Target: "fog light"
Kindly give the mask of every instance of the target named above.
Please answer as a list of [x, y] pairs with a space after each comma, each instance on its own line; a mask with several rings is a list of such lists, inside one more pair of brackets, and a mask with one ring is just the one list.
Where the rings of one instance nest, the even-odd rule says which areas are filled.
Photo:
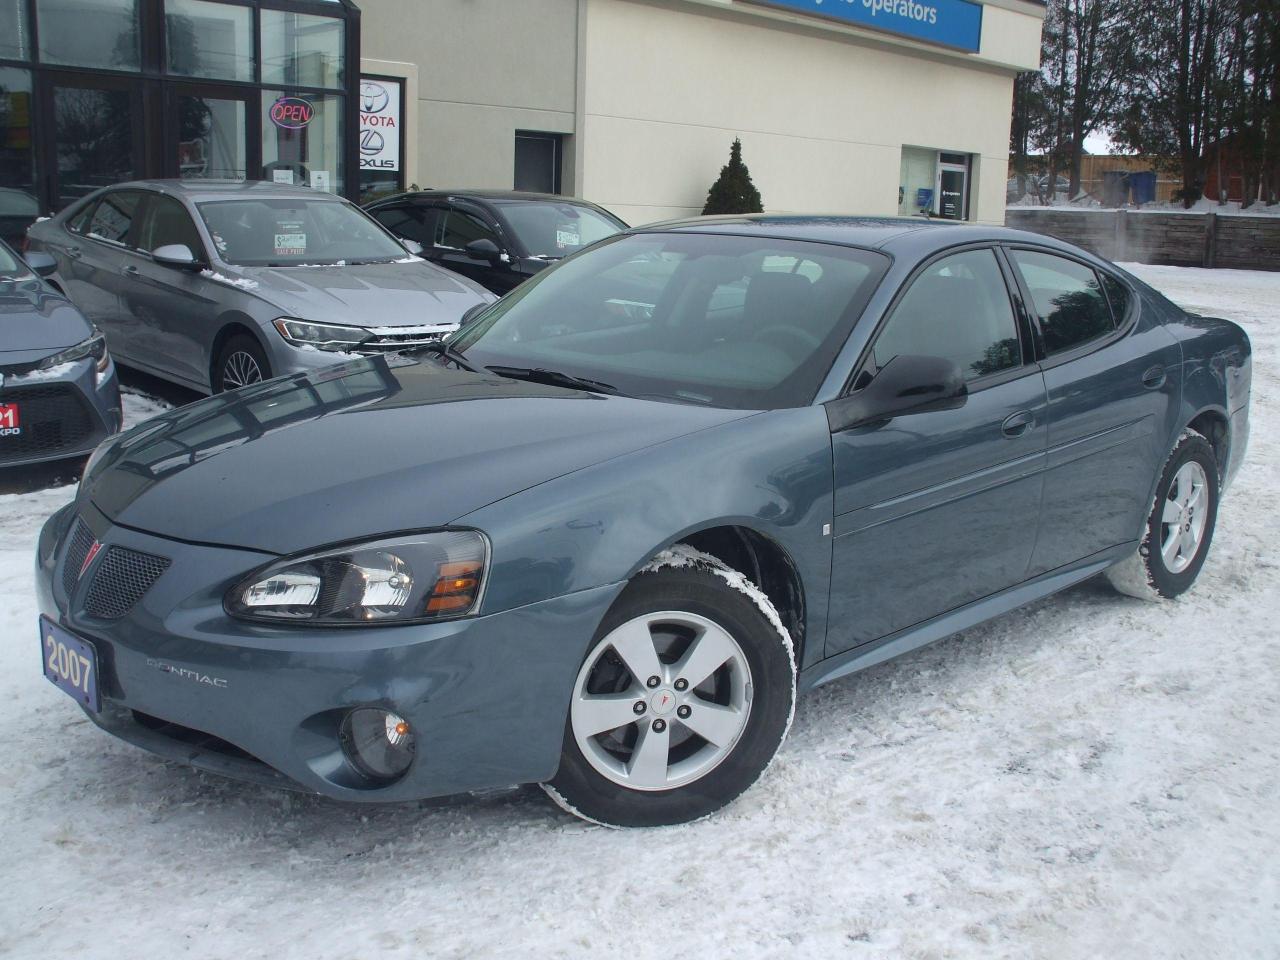
[[362, 707], [352, 710], [344, 719], [340, 734], [342, 745], [348, 759], [362, 775], [375, 780], [390, 781], [401, 777], [412, 762], [415, 752], [415, 737], [408, 722], [395, 713], [377, 708]]

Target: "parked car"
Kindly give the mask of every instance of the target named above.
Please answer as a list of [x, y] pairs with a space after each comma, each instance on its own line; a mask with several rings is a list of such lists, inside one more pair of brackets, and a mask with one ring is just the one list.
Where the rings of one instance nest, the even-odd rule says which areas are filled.
[[1052, 238], [974, 224], [758, 217], [692, 220], [632, 230], [565, 260], [492, 306], [420, 361], [373, 358], [211, 399], [160, 417], [99, 448], [74, 502], [50, 518], [39, 539], [37, 580], [47, 675], [79, 701], [95, 724], [127, 741], [200, 768], [354, 801], [396, 801], [536, 781], [573, 814], [613, 825], [669, 824], [708, 815], [752, 785], [781, 746], [799, 694], [1105, 572], [1124, 592], [1171, 598], [1192, 587], [1211, 545], [1220, 495], [1238, 471], [1248, 438], [1251, 344], [1235, 323], [1190, 315], [1115, 266]]
[[626, 229], [627, 225], [612, 213], [592, 203], [554, 195], [507, 191], [456, 191], [433, 190], [402, 194], [367, 204], [365, 209], [388, 229], [400, 237], [419, 243], [430, 260], [472, 279], [501, 296], [560, 259], [592, 243]]
[[88, 456], [101, 441], [121, 428], [121, 403], [115, 369], [103, 337], [65, 297], [53, 290], [43, 278], [55, 270], [54, 260], [44, 253], [29, 253], [25, 260], [0, 240], [0, 468]]
[[433, 341], [454, 330], [468, 311], [491, 302], [495, 297], [475, 283], [427, 263], [348, 201], [306, 188], [260, 182], [174, 180], [127, 183], [99, 191], [51, 219], [32, 225], [28, 234], [31, 249], [49, 252], [58, 262], [55, 281], [104, 332], [118, 361], [199, 391], [215, 392], [339, 362], [345, 356], [400, 350]]

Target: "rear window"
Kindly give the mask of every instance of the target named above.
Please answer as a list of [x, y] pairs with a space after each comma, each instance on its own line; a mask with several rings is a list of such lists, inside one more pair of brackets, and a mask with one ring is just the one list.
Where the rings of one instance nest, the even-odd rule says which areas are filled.
[[135, 218], [138, 214], [142, 195], [135, 191], [122, 191], [107, 194], [100, 200], [89, 221], [87, 229], [89, 237], [121, 245], [127, 245]]

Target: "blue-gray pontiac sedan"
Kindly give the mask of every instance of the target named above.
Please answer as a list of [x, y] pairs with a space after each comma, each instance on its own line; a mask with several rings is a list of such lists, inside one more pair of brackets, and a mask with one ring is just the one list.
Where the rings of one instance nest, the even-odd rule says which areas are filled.
[[446, 343], [273, 380], [173, 411], [107, 441], [91, 459], [75, 502], [53, 516], [40, 537], [37, 561], [44, 671], [105, 730], [163, 756], [221, 773], [350, 800], [395, 801], [535, 782], [571, 812], [613, 826], [690, 821], [725, 805], [759, 778], [785, 738], [798, 694], [1104, 572], [1126, 594], [1171, 599], [1192, 586], [1210, 547], [1219, 499], [1241, 462], [1248, 433], [1250, 341], [1234, 323], [1190, 315], [1117, 267], [1056, 240], [1008, 230], [917, 221], [752, 217], [693, 220], [631, 230], [572, 256], [487, 309]]

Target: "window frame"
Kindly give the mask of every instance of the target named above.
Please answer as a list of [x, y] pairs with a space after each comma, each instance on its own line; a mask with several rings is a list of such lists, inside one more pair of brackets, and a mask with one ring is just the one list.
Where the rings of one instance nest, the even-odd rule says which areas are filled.
[[990, 250], [1002, 277], [1013, 315], [1020, 345], [1021, 359], [1018, 365], [966, 381], [967, 391], [971, 394], [1039, 372], [1037, 365], [1037, 332], [1031, 327], [1029, 312], [1024, 305], [1022, 289], [1015, 285], [998, 242], [988, 240], [961, 244], [938, 251], [916, 265], [901, 284], [878, 320], [839, 396], [843, 398], [859, 393], [882, 368], [876, 365], [874, 350], [876, 344], [896, 313], [907, 293], [918, 279], [938, 262], [959, 254], [981, 250]]
[[[1138, 316], [1136, 291], [1113, 273], [1082, 257], [1069, 252], [1025, 242], [1000, 243], [1013, 280], [1020, 291], [1035, 337], [1037, 363], [1040, 369], [1045, 370], [1088, 356], [1122, 339], [1129, 334], [1136, 325]], [[1041, 321], [1025, 281], [1012, 256], [1014, 250], [1020, 250], [1057, 257], [1076, 263], [1094, 272], [1098, 279], [1099, 288], [1113, 320], [1114, 327], [1110, 334], [1097, 337], [1050, 356], [1046, 350]], [[1103, 282], [1104, 274], [1120, 282], [1130, 294], [1129, 304], [1124, 318], [1117, 316]]]

